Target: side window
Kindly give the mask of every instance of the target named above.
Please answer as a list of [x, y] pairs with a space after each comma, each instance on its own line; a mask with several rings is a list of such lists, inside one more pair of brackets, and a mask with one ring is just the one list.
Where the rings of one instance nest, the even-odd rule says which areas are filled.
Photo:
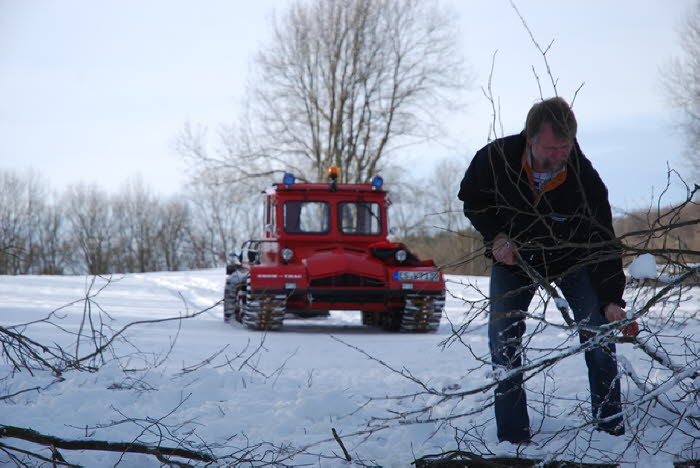
[[287, 233], [325, 233], [329, 231], [329, 206], [327, 202], [286, 201], [284, 205], [284, 228]]
[[339, 215], [340, 229], [344, 234], [367, 235], [376, 235], [381, 234], [382, 225], [380, 207], [378, 203], [362, 202], [341, 202], [339, 205]]
[[267, 198], [265, 205], [264, 216], [264, 233], [274, 233], [275, 229], [275, 205], [271, 198]]

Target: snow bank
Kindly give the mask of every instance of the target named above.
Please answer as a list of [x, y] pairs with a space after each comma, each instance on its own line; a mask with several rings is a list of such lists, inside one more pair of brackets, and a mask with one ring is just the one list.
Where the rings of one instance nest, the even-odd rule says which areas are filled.
[[[444, 400], [440, 393], [457, 394], [491, 382], [485, 313], [464, 314], [473, 303], [478, 307], [488, 286], [488, 279], [450, 276], [446, 315], [437, 334], [390, 334], [362, 327], [359, 313], [334, 311], [328, 319], [288, 320], [282, 331], [266, 334], [223, 323], [220, 304], [225, 278], [219, 269], [189, 272], [136, 274], [95, 281], [81, 277], [0, 277], [0, 324], [4, 326], [36, 320], [57, 309], [62, 327], [76, 331], [86, 312], [83, 296], [106, 286], [93, 300], [92, 315], [114, 330], [133, 320], [166, 318], [213, 306], [211, 310], [187, 321], [153, 323], [130, 329], [127, 341], [118, 343], [119, 360], [112, 359], [96, 373], [70, 372], [58, 383], [47, 373], [14, 372], [7, 362], [0, 365], [4, 395], [40, 385], [41, 391], [26, 392], [0, 402], [3, 424], [25, 427], [70, 439], [94, 439], [175, 445], [179, 439], [188, 439], [198, 450], [206, 450], [205, 443], [220, 456], [246, 450], [262, 459], [323, 466], [343, 466], [342, 453], [330, 430], [335, 427], [354, 460], [385, 466], [409, 466], [415, 457], [457, 448], [455, 439], [463, 438], [463, 450], [489, 450], [498, 454], [515, 454], [516, 446], [498, 443], [490, 405], [491, 390]], [[589, 430], [574, 430], [588, 419], [588, 384], [582, 356], [578, 355], [533, 378], [527, 383], [536, 446], [525, 448], [525, 455], [603, 459], [621, 454], [624, 463], [642, 461], [629, 436], [617, 438]], [[561, 329], [551, 328], [533, 337], [528, 351], [533, 359], [557, 348], [576, 345], [577, 339]], [[121, 455], [91, 452], [61, 451], [70, 462], [92, 467], [116, 464]], [[689, 439], [676, 433], [656, 455], [644, 455], [644, 462], [661, 467], [682, 451]], [[48, 325], [30, 326], [26, 332], [37, 341], [70, 343], [71, 337]], [[644, 375], [649, 364], [629, 345], [619, 345], [619, 352]], [[122, 466], [161, 466], [152, 456], [124, 454]], [[652, 445], [664, 438], [666, 429], [660, 424], [637, 435]], [[631, 402], [639, 397], [639, 390], [623, 378], [625, 398]], [[12, 444], [50, 456], [48, 450], [13, 440]], [[697, 299], [681, 304], [687, 315], [700, 307]], [[684, 333], [700, 333], [697, 320], [686, 322]], [[467, 327], [461, 341], [447, 343], [459, 327]], [[628, 408], [630, 425], [639, 417], [636, 408]], [[662, 408], [650, 408], [659, 418], [669, 418]], [[409, 414], [414, 410], [433, 405], [432, 412]], [[662, 381], [665, 374], [655, 371], [653, 378]], [[400, 423], [394, 419], [402, 411], [407, 414]], [[537, 324], [528, 322], [528, 331], [537, 330]], [[639, 268], [648, 274], [649, 263]], [[9, 461], [0, 453], [0, 463]]]

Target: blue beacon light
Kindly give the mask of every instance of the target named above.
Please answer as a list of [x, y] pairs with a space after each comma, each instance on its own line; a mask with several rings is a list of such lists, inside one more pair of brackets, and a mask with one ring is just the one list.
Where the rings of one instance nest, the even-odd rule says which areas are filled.
[[376, 190], [381, 189], [383, 185], [383, 178], [379, 175], [375, 175], [371, 180], [372, 187]]
[[295, 182], [295, 177], [293, 174], [289, 173], [285, 173], [283, 179], [283, 183], [285, 186], [289, 186], [294, 184]]

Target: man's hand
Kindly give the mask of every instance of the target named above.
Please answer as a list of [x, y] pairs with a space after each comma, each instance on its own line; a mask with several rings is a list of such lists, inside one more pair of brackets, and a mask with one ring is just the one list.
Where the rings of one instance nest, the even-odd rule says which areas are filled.
[[[611, 303], [604, 307], [605, 318], [611, 323], [626, 319], [627, 318], [626, 313], [618, 304]], [[638, 335], [639, 331], [639, 327], [636, 322], [632, 322], [621, 329], [624, 336], [628, 336], [633, 337]]]
[[493, 256], [496, 261], [509, 265], [515, 265], [515, 256], [517, 253], [517, 248], [512, 240], [504, 233], [498, 233], [494, 239], [492, 250]]

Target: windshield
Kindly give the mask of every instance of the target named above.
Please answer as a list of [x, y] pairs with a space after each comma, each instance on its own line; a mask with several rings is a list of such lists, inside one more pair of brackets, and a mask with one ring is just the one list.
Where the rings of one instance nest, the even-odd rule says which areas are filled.
[[345, 234], [366, 235], [376, 235], [381, 234], [382, 228], [380, 207], [378, 203], [366, 202], [341, 202], [339, 205], [340, 230]]
[[327, 202], [305, 201], [288, 201], [284, 203], [284, 228], [287, 233], [327, 233], [329, 230], [329, 206]]

